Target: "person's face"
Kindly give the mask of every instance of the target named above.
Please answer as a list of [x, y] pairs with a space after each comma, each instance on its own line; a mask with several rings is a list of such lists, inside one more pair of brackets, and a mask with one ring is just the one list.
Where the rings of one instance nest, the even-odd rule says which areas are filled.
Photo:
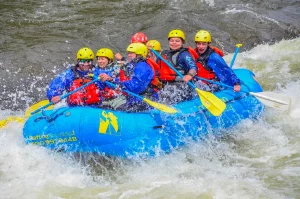
[[128, 52], [128, 57], [129, 61], [135, 60], [134, 59], [138, 56], [136, 54], [132, 52]]
[[108, 65], [109, 61], [107, 57], [106, 57], [101, 56], [97, 57], [98, 64], [100, 68], [103, 68]]
[[207, 50], [209, 44], [207, 43], [209, 42], [196, 42], [196, 47], [199, 53], [202, 54]]
[[148, 57], [151, 52], [151, 50], [150, 49], [154, 47], [148, 44], [146, 45], [148, 50], [147, 57]]
[[91, 68], [92, 64], [92, 60], [79, 59], [78, 61], [80, 62], [78, 62], [79, 68], [82, 72], [83, 71], [87, 71]]
[[169, 48], [172, 50], [176, 50], [180, 49], [183, 45], [183, 43], [181, 39], [182, 38], [177, 38], [173, 37], [175, 38], [170, 38], [169, 41]]

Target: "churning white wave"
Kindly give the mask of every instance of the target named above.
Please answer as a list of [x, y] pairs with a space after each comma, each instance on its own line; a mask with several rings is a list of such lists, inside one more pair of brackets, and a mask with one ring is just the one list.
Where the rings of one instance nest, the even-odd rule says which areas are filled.
[[[22, 124], [13, 122], [0, 129], [0, 198], [142, 198], [203, 198], [208, 199], [215, 198], [219, 199], [260, 198], [297, 198], [300, 194], [299, 188], [300, 180], [300, 122], [300, 107], [298, 103], [300, 94], [300, 61], [298, 57], [300, 53], [300, 38], [277, 42], [272, 45], [264, 44], [247, 51], [238, 54], [234, 67], [238, 68], [245, 67], [254, 71], [258, 80], [265, 90], [281, 93], [291, 97], [293, 102], [290, 112], [281, 112], [268, 108], [259, 120], [245, 120], [233, 128], [228, 130], [224, 138], [209, 136], [197, 142], [192, 142], [187, 146], [174, 151], [166, 155], [146, 159], [137, 159], [133, 158], [128, 160], [103, 158], [102, 160], [96, 155], [90, 156], [88, 161], [82, 161], [82, 158], [52, 151], [39, 147], [25, 144], [22, 137]], [[22, 113], [7, 110], [1, 112], [0, 118], [5, 118], [10, 115], [22, 116]], [[228, 64], [233, 56], [229, 55], [225, 57]]]

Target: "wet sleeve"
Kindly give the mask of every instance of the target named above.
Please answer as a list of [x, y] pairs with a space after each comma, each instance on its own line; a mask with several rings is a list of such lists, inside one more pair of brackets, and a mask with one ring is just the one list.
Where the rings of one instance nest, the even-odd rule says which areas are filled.
[[192, 69], [194, 69], [197, 73], [197, 68], [196, 63], [192, 56], [188, 51], [185, 51], [180, 54], [178, 62], [179, 62], [179, 67], [180, 65], [183, 69], [184, 67], [185, 72], [187, 73]]
[[49, 100], [49, 101], [55, 96], [57, 96], [62, 95], [65, 90], [69, 89], [70, 86], [74, 77], [73, 72], [72, 73], [71, 69], [68, 69], [53, 80], [51, 82], [48, 87], [47, 92], [47, 97]]
[[239, 79], [235, 74], [231, 68], [227, 65], [225, 61], [222, 57], [215, 53], [212, 53], [209, 58], [208, 62], [208, 66], [210, 66], [213, 70], [218, 78], [221, 82], [228, 85], [233, 86], [237, 84], [240, 84], [240, 80]]
[[[93, 71], [94, 77], [94, 78], [98, 78], [99, 75], [103, 73], [108, 74], [106, 75], [112, 76], [110, 71], [106, 70], [102, 70], [99, 68], [95, 68], [94, 73]], [[97, 82], [95, 83], [100, 90], [103, 90], [106, 86], [106, 84], [100, 80], [99, 81], [95, 81]]]
[[146, 90], [154, 76], [154, 74], [150, 66], [145, 62], [138, 62], [135, 68], [133, 75], [130, 80], [122, 82], [121, 81], [121, 85], [122, 89], [125, 89], [138, 94], [143, 92]]

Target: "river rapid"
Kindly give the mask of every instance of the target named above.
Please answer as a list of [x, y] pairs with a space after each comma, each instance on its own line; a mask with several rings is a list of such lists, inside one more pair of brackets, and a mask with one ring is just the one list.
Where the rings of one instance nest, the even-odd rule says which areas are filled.
[[237, 43], [243, 43], [233, 68], [246, 68], [252, 70], [265, 91], [277, 92], [291, 97], [293, 103], [290, 112], [281, 112], [267, 107], [260, 120], [246, 120], [229, 130], [221, 137], [210, 136], [176, 150], [169, 154], [144, 159], [135, 157], [124, 159], [103, 157], [99, 154], [80, 156], [55, 152], [39, 147], [25, 144], [22, 135], [23, 124], [12, 122], [0, 130], [0, 198], [10, 199], [67, 198], [196, 198], [206, 199], [300, 198], [300, 104], [300, 36], [300, 3], [296, 0], [249, 1], [245, 0], [169, 0], [154, 1], [138, 0], [85, 1], [81, 0], [27, 1], [0, 1], [0, 81], [0, 120], [10, 116], [23, 116], [25, 108], [45, 98], [45, 90], [50, 80], [65, 69], [69, 63], [74, 63], [77, 50], [83, 46], [88, 46], [95, 51], [102, 47], [107, 47], [124, 54], [132, 34], [138, 31], [146, 32], [148, 38], [161, 40], [163, 48], [167, 48], [167, 34], [171, 29], [180, 28], [185, 31], [188, 45], [194, 46], [193, 35], [200, 29], [209, 29], [213, 36], [213, 44], [224, 50], [226, 63], [230, 63]]

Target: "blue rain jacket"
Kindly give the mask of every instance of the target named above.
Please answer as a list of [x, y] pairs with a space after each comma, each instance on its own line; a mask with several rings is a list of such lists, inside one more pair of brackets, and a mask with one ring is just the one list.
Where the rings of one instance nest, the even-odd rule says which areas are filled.
[[134, 67], [134, 62], [129, 63], [128, 68], [129, 71], [130, 69], [132, 74], [130, 78], [132, 79], [118, 83], [120, 84], [122, 89], [125, 89], [137, 94], [139, 94], [143, 92], [147, 89], [151, 82], [154, 76], [154, 73], [151, 67], [145, 62], [147, 61], [138, 61]]
[[215, 74], [221, 82], [228, 85], [233, 86], [236, 84], [240, 84], [240, 81], [233, 71], [226, 63], [222, 57], [216, 53], [213, 53], [209, 56], [207, 65], [212, 68], [212, 69], [215, 73]]
[[188, 51], [184, 51], [180, 53], [179, 54], [177, 58], [177, 62], [176, 65], [180, 67], [184, 70], [185, 74], [187, 74], [188, 73], [190, 69], [194, 69], [196, 71], [198, 70], [196, 64], [195, 60], [193, 58], [189, 52]]

